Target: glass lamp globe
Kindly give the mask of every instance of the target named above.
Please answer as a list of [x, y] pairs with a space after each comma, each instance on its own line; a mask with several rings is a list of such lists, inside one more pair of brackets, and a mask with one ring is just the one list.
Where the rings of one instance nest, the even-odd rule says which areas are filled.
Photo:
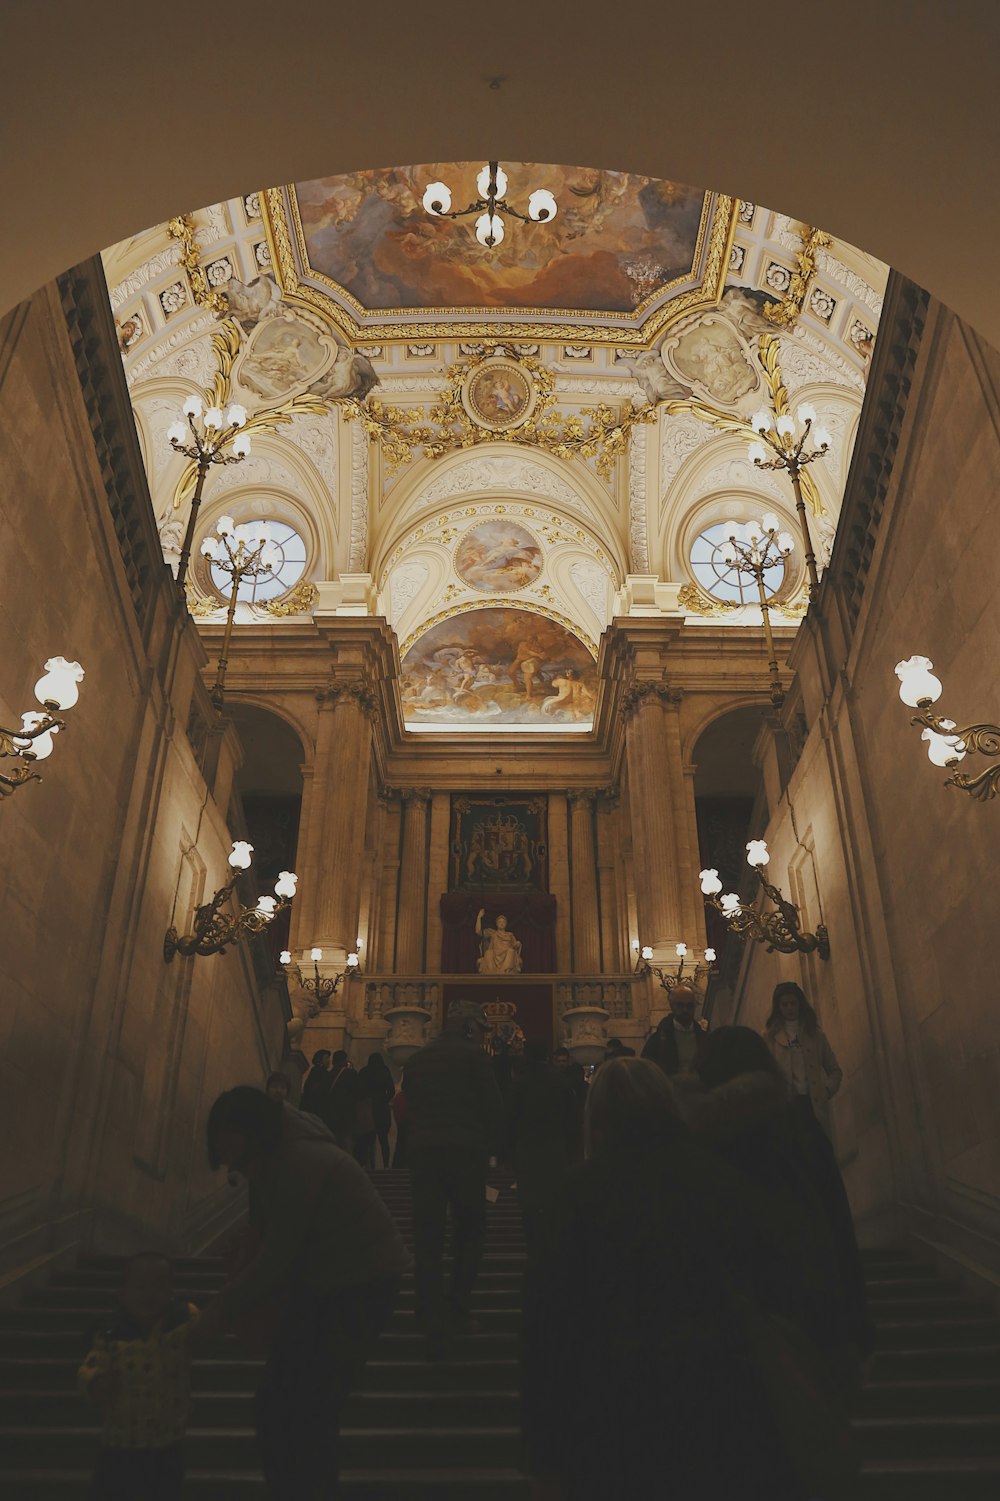
[[535, 191], [529, 196], [528, 205], [529, 217], [536, 222], [543, 222], [553, 219], [557, 212], [557, 202], [552, 193], [544, 188]]
[[787, 531], [781, 531], [777, 537], [777, 546], [780, 553], [784, 556], [789, 555], [794, 549], [794, 539]]
[[218, 519], [216, 526], [216, 530], [220, 537], [234, 537], [236, 530], [232, 516], [224, 515]]
[[503, 241], [505, 231], [503, 221], [500, 215], [485, 213], [476, 220], [476, 236], [480, 243], [488, 248], [493, 248]]
[[701, 890], [703, 894], [710, 897], [717, 896], [722, 890], [722, 884], [717, 869], [711, 868], [700, 871], [700, 880]]
[[279, 962], [282, 966], [288, 966], [291, 962], [291, 953], [288, 949], [280, 951]]
[[257, 914], [269, 920], [274, 917], [277, 904], [273, 896], [265, 895], [258, 898], [256, 909]]
[[223, 429], [225, 419], [221, 408], [217, 406], [211, 406], [205, 411], [203, 420], [205, 428], [211, 430]]
[[247, 417], [247, 410], [245, 406], [239, 403], [231, 403], [226, 414], [226, 420], [229, 425], [235, 427], [241, 427], [246, 423]]
[[832, 445], [832, 439], [830, 433], [825, 429], [821, 427], [815, 427], [812, 432], [813, 439], [820, 450], [826, 450]]
[[86, 674], [79, 663], [67, 661], [64, 657], [55, 657], [46, 661], [44, 675], [35, 683], [34, 692], [37, 700], [47, 707], [53, 705], [60, 710], [67, 710], [77, 703], [79, 696], [78, 686]]
[[810, 403], [801, 403], [797, 409], [796, 415], [799, 423], [804, 426], [808, 423], [815, 423], [817, 419], [817, 413], [815, 407]]
[[249, 434], [245, 433], [238, 433], [234, 439], [232, 445], [232, 452], [235, 457], [240, 458], [244, 458], [248, 457], [251, 451], [251, 438]]
[[422, 201], [426, 211], [435, 215], [441, 215], [449, 212], [452, 202], [452, 195], [447, 185], [442, 182], [432, 182], [425, 190]]
[[179, 420], [171, 423], [167, 430], [167, 437], [169, 442], [174, 445], [178, 445], [183, 444], [189, 435], [189, 430], [185, 423]]
[[779, 436], [791, 436], [794, 432], [795, 428], [795, 424], [794, 420], [790, 414], [785, 414], [778, 417], [775, 424], [776, 430]]
[[772, 513], [767, 513], [762, 517], [761, 524], [765, 533], [777, 534], [780, 527], [780, 523], [778, 517]]
[[649, 962], [653, 956], [653, 947], [648, 945], [643, 945], [641, 949], [641, 956], [644, 961]]
[[196, 395], [192, 395], [185, 400], [182, 407], [183, 414], [196, 420], [200, 417], [203, 410], [203, 403], [200, 397]]
[[248, 869], [252, 862], [253, 845], [246, 841], [234, 841], [232, 850], [228, 858], [228, 863], [235, 869]]
[[296, 895], [297, 876], [294, 872], [281, 871], [274, 887], [275, 892], [278, 897], [290, 900]]
[[726, 520], [722, 523], [725, 537], [731, 541], [735, 540], [739, 537], [741, 530], [741, 524], [736, 520], [731, 518]]
[[687, 947], [686, 943], [678, 943], [675, 948], [675, 952], [678, 958], [684, 959], [687, 954]]
[[766, 463], [768, 459], [768, 453], [766, 447], [761, 443], [757, 442], [749, 443], [748, 450], [749, 461], [756, 465], [762, 465]]
[[[944, 768], [956, 764], [964, 758], [966, 753], [965, 743], [958, 736], [941, 734], [929, 728], [925, 728], [920, 738], [927, 743], [929, 760], [936, 766]], [[948, 728], [954, 728], [954, 721], [941, 721]]]
[[709, 964], [714, 964], [718, 958], [714, 948], [706, 948], [704, 954], [705, 961]]
[[347, 956], [346, 963], [348, 969], [356, 969], [359, 965], [359, 955], [355, 952], [350, 952]]
[[931, 671], [933, 664], [926, 656], [914, 655], [896, 665], [895, 672], [900, 682], [899, 695], [903, 703], [910, 707], [923, 707], [937, 701], [943, 690], [942, 682]]
[[201, 544], [200, 550], [201, 554], [212, 561], [216, 560], [218, 544], [214, 538], [206, 537]]
[[765, 840], [752, 840], [747, 843], [747, 862], [755, 869], [764, 868], [769, 862], [770, 857]]
[[767, 409], [761, 408], [753, 414], [750, 420], [750, 424], [754, 431], [762, 434], [770, 430], [773, 424], [772, 414]]
[[[58, 725], [53, 725], [48, 731], [24, 742], [16, 742], [19, 750], [30, 750], [36, 760], [45, 760], [51, 755], [53, 748], [52, 736], [58, 732]], [[21, 715], [22, 729], [27, 732], [33, 731], [46, 721], [47, 716], [32, 710]]]
[[[490, 187], [490, 169], [488, 164], [482, 168], [477, 177], [477, 189], [480, 197], [484, 199], [488, 198]], [[507, 175], [502, 168], [498, 166], [496, 172], [496, 198], [501, 199], [506, 196], [508, 185]]]
[[310, 958], [315, 964], [322, 960], [322, 948], [312, 948], [310, 951]]
[[752, 545], [756, 544], [762, 537], [762, 533], [761, 524], [755, 520], [751, 520], [746, 525], [744, 530], [747, 541]]
[[727, 893], [721, 897], [720, 905], [722, 909], [723, 915], [728, 919], [733, 917], [739, 913], [741, 908], [741, 902], [739, 896], [734, 893]]

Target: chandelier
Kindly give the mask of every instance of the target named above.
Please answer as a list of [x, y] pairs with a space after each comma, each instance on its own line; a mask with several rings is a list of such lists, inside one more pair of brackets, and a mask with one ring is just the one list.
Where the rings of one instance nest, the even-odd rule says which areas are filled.
[[462, 210], [452, 210], [452, 192], [444, 182], [430, 183], [423, 194], [423, 206], [428, 213], [439, 218], [455, 218], [478, 214], [475, 227], [476, 238], [485, 247], [491, 249], [499, 245], [505, 237], [505, 226], [498, 209], [523, 222], [544, 222], [553, 219], [557, 212], [556, 198], [546, 189], [537, 189], [529, 195], [526, 215], [516, 209], [506, 200], [508, 177], [497, 161], [491, 161], [479, 171], [476, 181], [479, 197]]
[[819, 584], [818, 572], [807, 520], [801, 481], [802, 471], [810, 464], [827, 455], [833, 442], [828, 431], [817, 424], [817, 412], [809, 402], [799, 405], [795, 418], [787, 411], [775, 417], [764, 407], [751, 417], [751, 425], [758, 438], [749, 444], [748, 457], [756, 468], [767, 470], [785, 470], [791, 479], [802, 535], [805, 559], [809, 580], [810, 599], [815, 599]]

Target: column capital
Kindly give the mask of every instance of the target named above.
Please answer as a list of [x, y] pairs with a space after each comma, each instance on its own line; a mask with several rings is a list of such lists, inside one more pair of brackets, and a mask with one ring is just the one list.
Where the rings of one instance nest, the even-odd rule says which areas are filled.
[[603, 789], [591, 787], [589, 788], [579, 788], [567, 789], [566, 796], [571, 807], [580, 806], [592, 806], [602, 794]]
[[322, 707], [334, 707], [341, 702], [355, 701], [360, 708], [371, 714], [377, 709], [377, 699], [368, 680], [360, 676], [334, 681], [327, 688], [316, 690], [315, 697], [318, 704]]
[[633, 681], [624, 689], [621, 700], [622, 710], [628, 720], [638, 710], [650, 704], [657, 703], [662, 707], [678, 707], [683, 697], [683, 688], [669, 685], [665, 679], [657, 681]]
[[403, 804], [426, 805], [433, 798], [433, 789], [426, 787], [409, 787], [398, 790], [398, 795]]

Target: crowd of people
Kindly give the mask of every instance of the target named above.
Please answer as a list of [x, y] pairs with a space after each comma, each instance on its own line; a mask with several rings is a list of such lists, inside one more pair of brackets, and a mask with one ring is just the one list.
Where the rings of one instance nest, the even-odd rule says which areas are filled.
[[[272, 1075], [263, 1091], [244, 1085], [219, 1096], [207, 1120], [208, 1161], [248, 1180], [249, 1226], [231, 1256], [224, 1290], [199, 1311], [174, 1302], [169, 1263], [159, 1256], [136, 1257], [126, 1266], [120, 1309], [91, 1341], [80, 1383], [103, 1412], [104, 1436], [93, 1495], [170, 1501], [180, 1494], [190, 1352], [228, 1330], [267, 1357], [254, 1404], [267, 1496], [312, 1501], [337, 1495], [337, 1437], [341, 1413], [392, 1310], [410, 1257], [367, 1169], [388, 1159], [391, 1112], [412, 1181], [416, 1308], [427, 1360], [449, 1358], [475, 1326], [472, 1298], [487, 1232], [490, 1161], [502, 1163], [517, 1188], [528, 1251], [521, 1344], [522, 1464], [540, 1501], [579, 1501], [663, 1494], [675, 1501], [813, 1501], [850, 1496], [858, 1468], [848, 1420], [874, 1340], [850, 1210], [829, 1137], [829, 1105], [842, 1073], [800, 986], [777, 986], [764, 1034], [737, 1025], [710, 1029], [698, 1016], [694, 989], [679, 983], [641, 1058], [616, 1038], [590, 1079], [567, 1051], [529, 1042], [518, 1059], [495, 1060], [484, 1049], [489, 1024], [480, 1005], [453, 1003], [441, 1034], [408, 1060], [399, 1090], [380, 1053], [355, 1073], [345, 1053], [317, 1053], [295, 1109], [284, 1074]], [[444, 1275], [448, 1213], [451, 1219], [451, 1272]]]

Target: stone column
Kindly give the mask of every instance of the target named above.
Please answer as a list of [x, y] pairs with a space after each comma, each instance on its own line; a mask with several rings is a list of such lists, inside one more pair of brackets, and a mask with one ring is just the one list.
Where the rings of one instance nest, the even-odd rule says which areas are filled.
[[400, 794], [404, 807], [396, 954], [396, 973], [419, 974], [424, 972], [425, 962], [427, 870], [427, 834], [428, 810], [431, 794], [428, 789], [406, 788]]
[[382, 794], [385, 804], [382, 844], [380, 853], [381, 867], [377, 945], [374, 959], [370, 967], [382, 975], [394, 972], [395, 960], [398, 892], [399, 888], [401, 810], [396, 790], [385, 788]]
[[601, 926], [601, 943], [602, 969], [604, 973], [619, 973], [628, 968], [624, 956], [620, 912], [618, 841], [616, 834], [617, 791], [610, 787], [597, 801], [595, 808], [597, 840], [598, 880], [598, 892]]
[[549, 879], [550, 893], [556, 897], [556, 942], [557, 972], [566, 976], [572, 970], [570, 884], [567, 804], [564, 796], [554, 793], [548, 796]]
[[683, 759], [680, 728], [679, 694], [664, 699], [662, 714], [669, 779], [670, 803], [674, 826], [674, 847], [679, 893], [679, 910], [682, 926], [681, 939], [691, 947], [703, 945], [705, 932], [703, 909], [698, 880], [699, 869], [693, 789], [693, 767], [689, 775]]
[[434, 792], [431, 805], [430, 824], [430, 844], [426, 901], [426, 968], [429, 973], [438, 973], [441, 967], [443, 937], [440, 906], [441, 895], [448, 891], [450, 822], [450, 794], [446, 792]]
[[572, 881], [572, 947], [574, 971], [578, 974], [597, 974], [601, 968], [599, 918], [594, 831], [594, 809], [597, 793], [592, 789], [571, 791], [567, 795], [570, 812], [571, 875]]
[[626, 745], [640, 942], [661, 951], [672, 951], [674, 945], [683, 939], [684, 917], [681, 904], [678, 863], [678, 832], [672, 796], [673, 777], [664, 703], [671, 693], [661, 683], [644, 683], [633, 688], [626, 703], [627, 722]]
[[306, 837], [306, 863], [301, 873], [303, 886], [308, 882], [313, 889], [310, 933], [299, 931], [304, 946], [315, 945], [331, 951], [330, 959], [340, 960], [355, 948], [358, 932], [364, 841], [368, 799], [371, 732], [368, 697], [360, 681], [336, 685], [322, 695]]

